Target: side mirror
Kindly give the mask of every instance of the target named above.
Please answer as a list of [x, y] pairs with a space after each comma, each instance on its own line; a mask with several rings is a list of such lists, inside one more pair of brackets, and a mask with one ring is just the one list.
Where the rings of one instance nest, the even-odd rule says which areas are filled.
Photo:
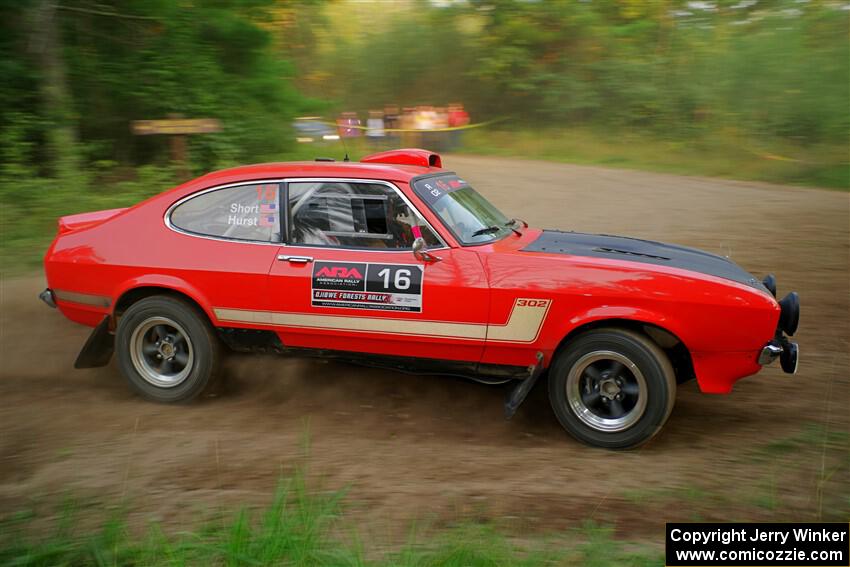
[[432, 262], [440, 261], [440, 258], [431, 254], [427, 250], [427, 245], [423, 237], [416, 237], [412, 246], [412, 250], [415, 257], [418, 260], [431, 263]]

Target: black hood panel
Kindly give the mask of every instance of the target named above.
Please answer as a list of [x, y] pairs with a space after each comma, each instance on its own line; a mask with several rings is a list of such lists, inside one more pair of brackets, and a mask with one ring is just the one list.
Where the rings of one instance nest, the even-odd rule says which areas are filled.
[[727, 258], [692, 248], [626, 237], [545, 230], [540, 237], [521, 251], [526, 252], [539, 252], [611, 259], [651, 264], [682, 269], [727, 279], [761, 289], [765, 287], [757, 279]]

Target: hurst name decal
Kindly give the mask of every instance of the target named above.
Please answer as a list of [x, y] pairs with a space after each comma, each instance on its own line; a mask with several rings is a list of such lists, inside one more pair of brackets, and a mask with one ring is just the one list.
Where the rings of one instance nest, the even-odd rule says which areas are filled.
[[335, 262], [319, 262], [313, 264], [311, 292], [311, 302], [314, 307], [330, 307], [412, 312], [417, 313], [422, 312], [422, 292], [423, 268], [417, 265]]
[[[527, 344], [537, 340], [552, 302], [548, 299], [517, 298], [504, 324], [495, 324], [437, 321], [417, 319], [338, 315], [323, 315], [307, 313], [278, 312], [215, 308], [214, 312], [219, 321], [245, 323], [263, 326], [272, 326], [369, 333], [382, 333], [411, 336], [444, 338], [454, 340], [465, 340]], [[341, 293], [367, 294], [370, 292], [346, 292]], [[358, 308], [363, 308], [361, 303], [357, 303]]]

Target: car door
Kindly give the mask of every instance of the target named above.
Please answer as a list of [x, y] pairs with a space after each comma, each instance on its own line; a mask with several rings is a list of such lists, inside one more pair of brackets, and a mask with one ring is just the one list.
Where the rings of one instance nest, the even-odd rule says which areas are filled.
[[[448, 247], [395, 185], [384, 181], [329, 179], [292, 180], [286, 182], [287, 224], [287, 243], [281, 246], [269, 274], [270, 316], [285, 346], [475, 362], [481, 358], [487, 330], [489, 292], [482, 264], [474, 252]], [[415, 258], [411, 248], [417, 233], [425, 239], [434, 261], [425, 261]]]

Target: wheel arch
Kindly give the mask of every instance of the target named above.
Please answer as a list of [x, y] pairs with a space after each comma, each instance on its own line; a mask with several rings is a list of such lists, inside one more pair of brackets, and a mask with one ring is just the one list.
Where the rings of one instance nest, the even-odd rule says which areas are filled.
[[204, 296], [197, 289], [185, 282], [176, 278], [146, 278], [129, 282], [118, 295], [115, 301], [111, 315], [114, 323], [132, 304], [148, 297], [163, 295], [181, 299], [191, 305], [206, 317], [209, 322], [214, 325], [214, 320], [209, 303]]
[[574, 326], [560, 341], [557, 346], [553, 358], [575, 338], [585, 333], [596, 329], [607, 328], [618, 328], [633, 331], [647, 337], [667, 354], [675, 373], [677, 383], [684, 383], [696, 377], [693, 362], [689, 348], [681, 338], [674, 332], [655, 322], [637, 318], [617, 317], [599, 317]]

